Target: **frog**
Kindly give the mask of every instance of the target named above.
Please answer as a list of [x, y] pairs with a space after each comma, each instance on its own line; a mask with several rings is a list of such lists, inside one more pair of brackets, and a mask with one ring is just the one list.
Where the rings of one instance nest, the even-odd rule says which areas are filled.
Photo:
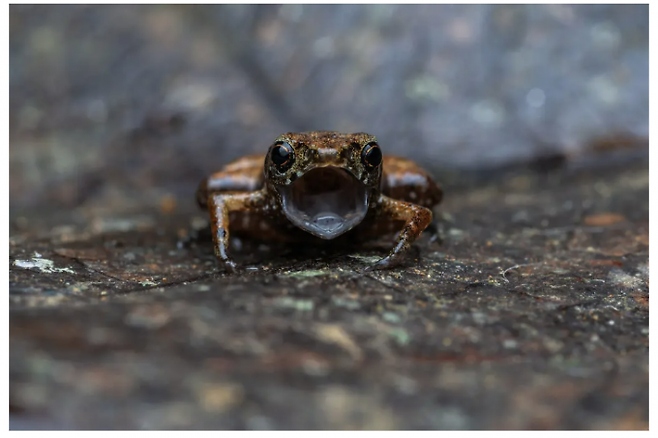
[[384, 155], [376, 137], [365, 132], [347, 133], [332, 131], [286, 132], [276, 137], [265, 154], [248, 155], [237, 159], [202, 180], [196, 192], [197, 205], [209, 213], [214, 252], [220, 264], [231, 274], [242, 269], [229, 254], [230, 235], [254, 237], [263, 241], [309, 244], [341, 239], [347, 242], [361, 242], [397, 232], [394, 245], [387, 255], [369, 266], [365, 270], [390, 269], [400, 264], [406, 252], [433, 220], [433, 209], [443, 198], [443, 189], [427, 171], [410, 159], [393, 155]]

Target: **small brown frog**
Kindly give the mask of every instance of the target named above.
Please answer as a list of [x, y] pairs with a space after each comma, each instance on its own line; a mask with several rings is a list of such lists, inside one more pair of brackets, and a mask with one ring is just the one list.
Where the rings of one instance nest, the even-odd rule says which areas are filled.
[[199, 207], [209, 210], [215, 254], [228, 271], [236, 271], [237, 265], [228, 255], [229, 231], [265, 240], [302, 242], [319, 238], [327, 240], [341, 237], [350, 241], [372, 238], [400, 230], [395, 245], [388, 255], [368, 269], [390, 268], [397, 264], [403, 254], [432, 221], [432, 208], [442, 200], [442, 190], [423, 169], [410, 160], [398, 157], [384, 157], [375, 137], [365, 133], [348, 134], [326, 131], [313, 131], [301, 133], [286, 133], [276, 138], [265, 156], [259, 155], [246, 156], [231, 163], [202, 181], [196, 194]]

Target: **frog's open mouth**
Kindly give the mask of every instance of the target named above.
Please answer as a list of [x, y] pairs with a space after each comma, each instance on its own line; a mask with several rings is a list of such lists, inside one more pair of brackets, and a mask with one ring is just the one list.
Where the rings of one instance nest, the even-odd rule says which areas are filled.
[[336, 167], [323, 167], [310, 170], [291, 184], [279, 188], [283, 203], [283, 210], [290, 221], [300, 228], [318, 237], [325, 239], [332, 239], [350, 230], [360, 223], [366, 215], [368, 207], [368, 196], [366, 186], [346, 170]]

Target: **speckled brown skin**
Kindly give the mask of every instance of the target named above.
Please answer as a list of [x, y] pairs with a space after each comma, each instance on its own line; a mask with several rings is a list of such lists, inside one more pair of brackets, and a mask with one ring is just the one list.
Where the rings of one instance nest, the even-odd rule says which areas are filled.
[[[253, 236], [263, 240], [294, 241], [319, 239], [294, 226], [282, 212], [282, 200], [276, 187], [290, 184], [314, 167], [334, 166], [347, 170], [364, 185], [369, 194], [368, 212], [362, 222], [347, 233], [359, 238], [372, 238], [400, 230], [395, 245], [388, 255], [368, 269], [389, 268], [395, 266], [403, 254], [432, 221], [432, 207], [441, 202], [442, 190], [423, 169], [410, 160], [404, 158], [385, 156], [380, 164], [374, 167], [365, 165], [360, 155], [366, 145], [376, 144], [376, 137], [365, 133], [346, 134], [327, 131], [315, 131], [302, 133], [288, 133], [277, 137], [266, 155], [252, 155], [236, 160], [202, 181], [197, 191], [197, 201], [201, 208], [209, 209], [215, 253], [221, 263], [231, 272], [238, 268], [228, 253], [229, 231]], [[291, 167], [284, 172], [279, 172], [271, 157], [272, 147], [284, 141], [293, 147], [295, 159]]]

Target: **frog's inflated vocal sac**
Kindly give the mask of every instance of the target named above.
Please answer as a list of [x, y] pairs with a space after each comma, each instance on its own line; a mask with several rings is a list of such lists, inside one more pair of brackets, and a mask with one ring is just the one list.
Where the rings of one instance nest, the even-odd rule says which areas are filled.
[[397, 157], [384, 157], [375, 137], [365, 133], [346, 134], [326, 131], [315, 131], [302, 133], [286, 133], [276, 138], [266, 155], [253, 155], [236, 160], [202, 181], [197, 191], [197, 201], [200, 206], [209, 210], [215, 253], [221, 263], [230, 271], [236, 271], [237, 265], [228, 255], [229, 231], [265, 240], [300, 241], [317, 238], [333, 239], [346, 233], [350, 241], [374, 237], [400, 230], [395, 245], [388, 255], [373, 265], [372, 270], [393, 267], [411, 244], [432, 221], [432, 207], [442, 200], [442, 190], [423, 169], [410, 160]]

